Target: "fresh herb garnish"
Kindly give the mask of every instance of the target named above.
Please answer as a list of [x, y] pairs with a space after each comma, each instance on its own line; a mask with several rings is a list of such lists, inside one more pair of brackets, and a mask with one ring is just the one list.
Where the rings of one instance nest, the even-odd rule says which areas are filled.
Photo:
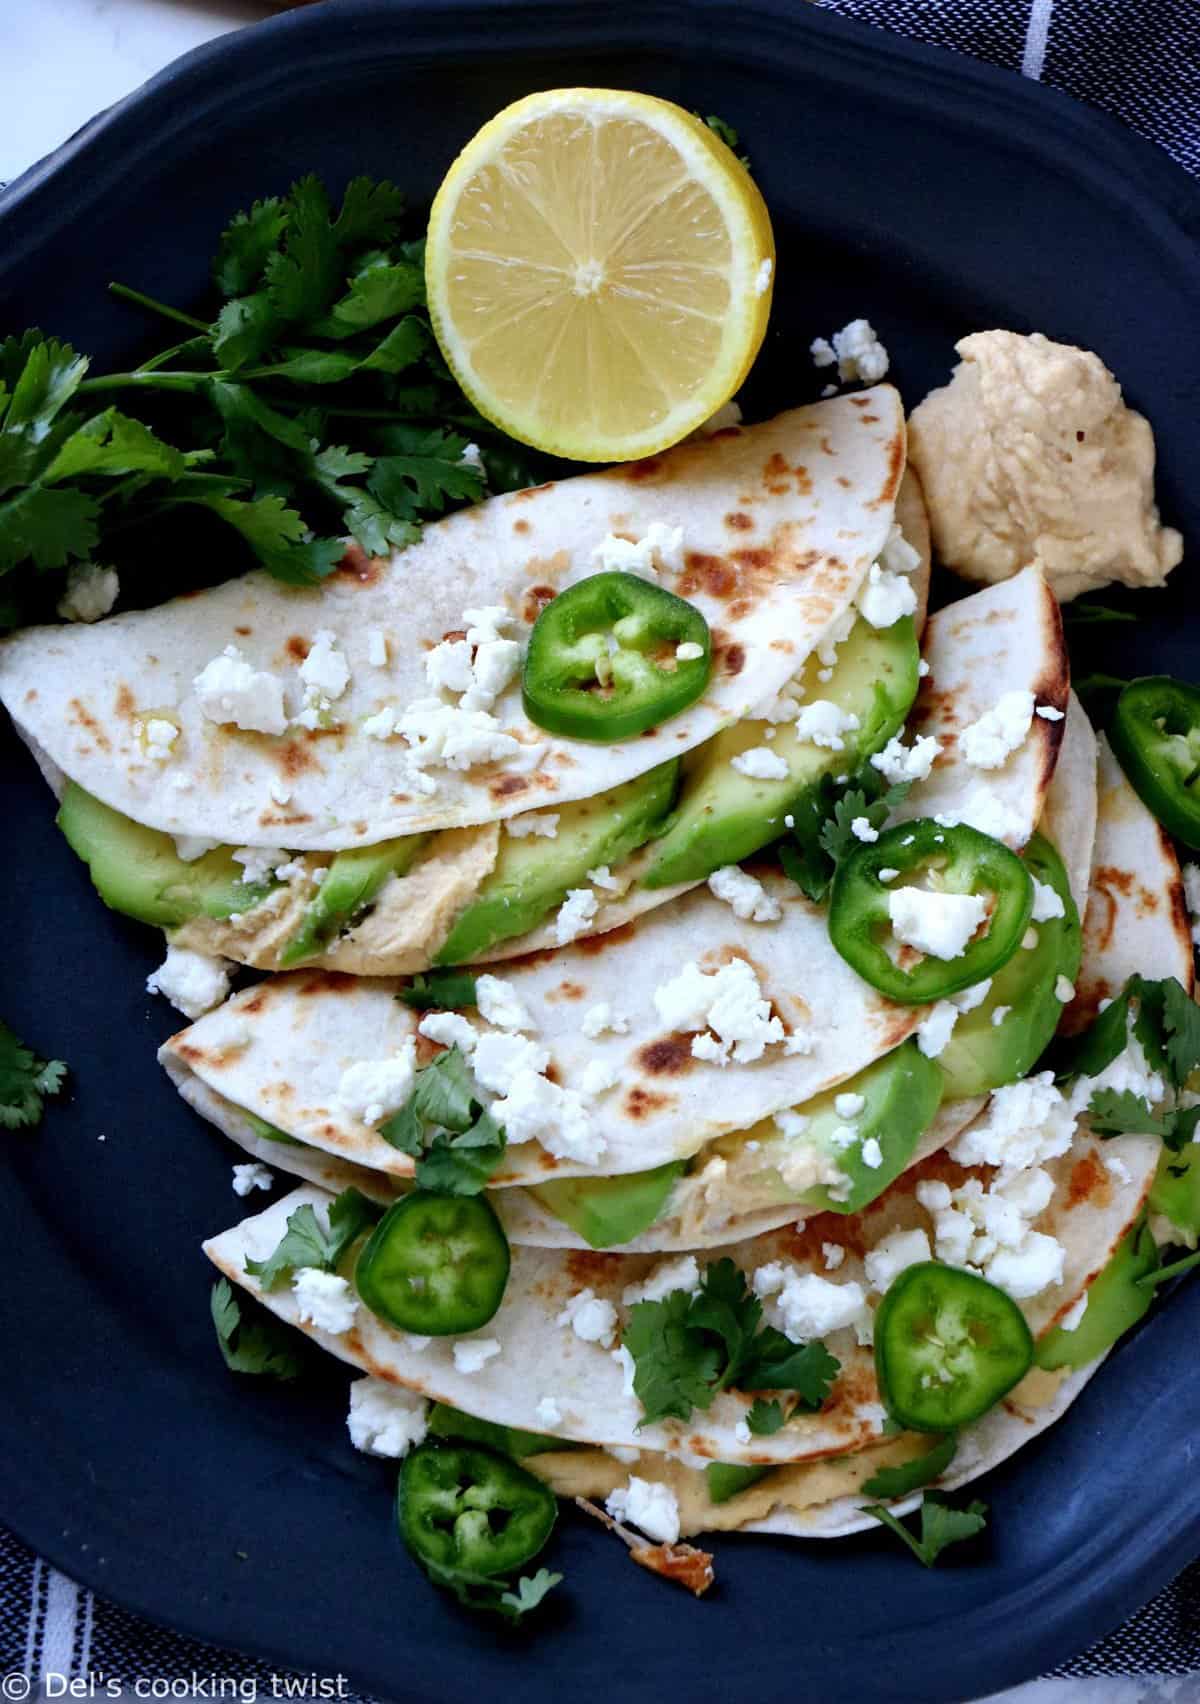
[[827, 896], [839, 863], [861, 844], [852, 827], [855, 820], [863, 817], [877, 834], [885, 825], [891, 812], [904, 800], [912, 784], [905, 782], [887, 786], [879, 771], [866, 764], [840, 794], [832, 778], [826, 775], [804, 804], [796, 807], [807, 812], [803, 819], [798, 818], [790, 837], [779, 842], [778, 849], [783, 868], [811, 901], [821, 904]]
[[505, 1133], [475, 1096], [475, 1083], [466, 1061], [458, 1048], [453, 1046], [417, 1073], [412, 1094], [405, 1106], [379, 1127], [379, 1134], [396, 1148], [416, 1159], [415, 1176], [418, 1187], [450, 1194], [475, 1195], [485, 1188], [504, 1154], [506, 1145]]
[[563, 1575], [540, 1567], [533, 1576], [520, 1576], [514, 1591], [512, 1582], [506, 1579], [443, 1566], [427, 1557], [422, 1557], [420, 1562], [434, 1583], [450, 1591], [466, 1607], [476, 1610], [493, 1611], [516, 1623], [543, 1602], [551, 1590], [561, 1582]]
[[[704, 117], [704, 122], [711, 131], [734, 152], [738, 160], [749, 172], [751, 168], [749, 159], [745, 153], [739, 151], [739, 133], [734, 127], [718, 115], [711, 114]], [[695, 116], [702, 116], [698, 112]]]
[[1200, 1265], [1200, 1249], [1166, 1266], [1160, 1267], [1133, 1281], [1138, 1287], [1153, 1287], [1165, 1281], [1182, 1275]]
[[644, 1409], [643, 1425], [671, 1416], [687, 1421], [693, 1409], [708, 1409], [719, 1392], [734, 1387], [752, 1391], [784, 1390], [796, 1393], [795, 1408], [812, 1413], [822, 1406], [841, 1365], [819, 1342], [798, 1346], [776, 1329], [762, 1324], [762, 1303], [749, 1289], [744, 1274], [730, 1258], [724, 1258], [706, 1267], [698, 1295], [678, 1289], [657, 1302], [639, 1302], [632, 1307], [622, 1341], [635, 1361], [634, 1389]]
[[1081, 600], [1077, 600], [1062, 606], [1062, 618], [1065, 625], [1090, 625], [1116, 623], [1132, 623], [1137, 621], [1137, 615], [1130, 611], [1121, 610], [1099, 603]]
[[1200, 1009], [1176, 978], [1152, 980], [1136, 975], [1128, 979], [1122, 992], [1059, 1059], [1059, 1080], [1098, 1076], [1124, 1051], [1132, 1031], [1151, 1069], [1162, 1074], [1172, 1095], [1167, 1104], [1157, 1110], [1131, 1090], [1098, 1089], [1091, 1098], [1088, 1112], [1093, 1131], [1102, 1138], [1138, 1133], [1159, 1136], [1170, 1150], [1177, 1151], [1194, 1139], [1200, 1116], [1200, 1107], [1181, 1107], [1178, 1098], [1192, 1073], [1200, 1067]]
[[476, 1006], [476, 977], [472, 972], [456, 969], [447, 969], [418, 974], [411, 979], [408, 986], [400, 991], [398, 999], [417, 1010], [454, 1010]]
[[213, 1286], [210, 1303], [211, 1314], [221, 1352], [227, 1366], [235, 1372], [269, 1376], [288, 1381], [298, 1377], [304, 1366], [304, 1346], [291, 1329], [249, 1299], [237, 1296], [228, 1281], [222, 1277]]
[[957, 1437], [952, 1433], [944, 1437], [927, 1452], [909, 1462], [881, 1469], [863, 1484], [862, 1489], [866, 1494], [891, 1501], [904, 1497], [939, 1477], [950, 1464], [957, 1450]]
[[756, 1398], [747, 1415], [747, 1424], [751, 1433], [756, 1436], [772, 1436], [782, 1428], [786, 1417], [780, 1401]]
[[1096, 1092], [1091, 1098], [1088, 1108], [1089, 1123], [1094, 1134], [1106, 1138], [1129, 1134], [1146, 1134], [1166, 1139], [1173, 1134], [1174, 1126], [1170, 1112], [1157, 1113], [1152, 1110], [1148, 1102], [1130, 1090], [1120, 1091], [1105, 1089]]
[[920, 1537], [916, 1537], [892, 1512], [882, 1505], [866, 1505], [864, 1510], [893, 1531], [925, 1567], [932, 1567], [944, 1549], [976, 1535], [986, 1526], [987, 1504], [975, 1500], [964, 1510], [954, 1508], [937, 1493], [927, 1491], [923, 1497], [920, 1513], [921, 1524]]
[[327, 1231], [322, 1225], [310, 1203], [304, 1203], [288, 1216], [286, 1231], [273, 1252], [264, 1260], [247, 1259], [245, 1265], [247, 1273], [258, 1278], [263, 1288], [269, 1290], [298, 1269], [313, 1267], [326, 1271], [334, 1271], [343, 1255], [361, 1233], [375, 1224], [383, 1210], [352, 1186], [340, 1193], [329, 1205]]
[[67, 1071], [66, 1063], [57, 1060], [47, 1061], [38, 1058], [22, 1044], [8, 1026], [0, 1021], [0, 1128], [14, 1129], [39, 1125], [44, 1113], [44, 1100], [61, 1092]]

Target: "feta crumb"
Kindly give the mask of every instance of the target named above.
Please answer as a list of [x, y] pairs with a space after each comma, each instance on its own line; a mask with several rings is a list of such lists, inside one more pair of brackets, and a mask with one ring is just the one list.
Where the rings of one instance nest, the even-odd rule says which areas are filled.
[[1069, 1332], [1075, 1331], [1081, 1323], [1088, 1306], [1088, 1292], [1085, 1290], [1075, 1303], [1057, 1322], [1060, 1329]]
[[471, 648], [503, 636], [504, 630], [513, 624], [516, 618], [503, 606], [493, 605], [463, 610], [462, 620], [466, 630], [466, 642]]
[[601, 865], [586, 872], [587, 878], [593, 885], [607, 892], [622, 893], [629, 883], [620, 877], [613, 875], [608, 865]]
[[540, 1425], [547, 1428], [559, 1425], [563, 1418], [560, 1404], [554, 1397], [546, 1396], [539, 1399], [535, 1408], [535, 1417]]
[[515, 1074], [503, 1098], [493, 1103], [491, 1113], [504, 1128], [509, 1143], [515, 1145], [535, 1139], [552, 1155], [588, 1165], [596, 1165], [607, 1150], [606, 1140], [591, 1128], [590, 1114], [584, 1095], [577, 1091], [560, 1087], [534, 1070], [521, 1070]]
[[918, 736], [911, 748], [905, 748], [901, 735], [895, 735], [882, 750], [871, 757], [871, 764], [893, 784], [922, 781], [928, 777], [936, 760], [943, 750], [939, 741], [932, 736]]
[[1046, 705], [1036, 706], [1035, 714], [1042, 719], [1053, 722], [1063, 720], [1065, 712], [1052, 706]]
[[1030, 730], [1034, 709], [1034, 694], [1026, 688], [1004, 693], [994, 706], [976, 721], [966, 726], [959, 737], [959, 750], [967, 763], [977, 768], [990, 769], [1001, 767], [1026, 739]]
[[164, 763], [170, 759], [180, 731], [175, 723], [163, 717], [149, 717], [142, 727], [142, 735], [147, 755], [156, 762]]
[[626, 1486], [616, 1488], [606, 1497], [605, 1508], [614, 1520], [634, 1526], [657, 1544], [676, 1544], [680, 1534], [680, 1512], [677, 1498], [669, 1486], [631, 1476]]
[[386, 739], [390, 738], [397, 732], [397, 710], [391, 706], [384, 706], [380, 710], [365, 718], [361, 725], [361, 731], [367, 738]]
[[859, 1116], [866, 1107], [866, 1097], [861, 1094], [850, 1092], [839, 1093], [835, 1098], [835, 1110], [838, 1117], [844, 1120], [853, 1120]]
[[685, 1291], [693, 1295], [699, 1294], [701, 1286], [701, 1277], [695, 1255], [687, 1254], [676, 1259], [661, 1261], [644, 1281], [625, 1287], [622, 1296], [622, 1304], [628, 1307], [640, 1302], [658, 1302], [674, 1291]]
[[864, 1268], [867, 1281], [871, 1289], [883, 1294], [898, 1275], [912, 1265], [931, 1260], [932, 1253], [928, 1237], [923, 1229], [897, 1230], [884, 1237], [865, 1257]]
[[753, 1435], [747, 1422], [740, 1419], [735, 1425], [734, 1432], [736, 1441], [740, 1444], [747, 1445], [751, 1443]]
[[292, 1280], [292, 1289], [297, 1301], [300, 1321], [312, 1324], [316, 1329], [337, 1335], [349, 1330], [357, 1313], [357, 1300], [348, 1281], [341, 1276], [313, 1267], [303, 1267], [295, 1271]]
[[447, 1011], [443, 1012], [431, 1012], [422, 1017], [418, 1025], [418, 1033], [440, 1045], [448, 1048], [458, 1046], [461, 1052], [468, 1057], [472, 1056], [480, 1038], [473, 1025], [458, 1012]]
[[470, 1375], [478, 1373], [488, 1361], [501, 1353], [501, 1342], [492, 1338], [474, 1338], [457, 1341], [453, 1347], [453, 1355], [455, 1370], [461, 1374]]
[[1066, 1250], [1062, 1244], [1048, 1234], [1030, 1231], [1016, 1249], [1001, 1248], [988, 1261], [986, 1269], [988, 1279], [1017, 1300], [1035, 1296], [1052, 1284], [1062, 1282]]
[[851, 820], [851, 831], [855, 838], [864, 843], [872, 843], [878, 840], [880, 834], [872, 825], [866, 816], [858, 816]]
[[855, 1282], [833, 1283], [813, 1273], [800, 1273], [796, 1267], [774, 1261], [754, 1272], [751, 1281], [752, 1290], [763, 1299], [777, 1295], [781, 1327], [791, 1341], [803, 1343], [854, 1324], [863, 1316], [866, 1300], [862, 1286]]
[[242, 865], [243, 871], [240, 882], [247, 885], [258, 885], [270, 879], [276, 867], [284, 863], [288, 854], [281, 848], [240, 847], [231, 852], [232, 860]]
[[845, 748], [844, 733], [856, 731], [860, 725], [858, 716], [851, 712], [846, 712], [831, 701], [817, 699], [808, 705], [800, 705], [794, 719], [794, 728], [797, 739], [828, 749], [841, 751]]
[[347, 1425], [353, 1447], [367, 1454], [392, 1459], [401, 1459], [426, 1437], [428, 1422], [428, 1404], [424, 1397], [381, 1378], [366, 1376], [351, 1383]]
[[1023, 1170], [1066, 1153], [1075, 1134], [1076, 1116], [1061, 1091], [1055, 1085], [1052, 1071], [1045, 1071], [995, 1089], [985, 1114], [955, 1139], [948, 1152], [962, 1165], [991, 1164], [1011, 1170]]
[[499, 638], [484, 642], [477, 647], [472, 667], [473, 677], [472, 702], [463, 704], [465, 708], [489, 708], [494, 701], [507, 687], [518, 673], [521, 663], [521, 647], [515, 640]]
[[220, 725], [231, 724], [243, 730], [279, 735], [286, 731], [288, 720], [284, 706], [283, 681], [275, 674], [254, 669], [236, 646], [230, 645], [218, 656], [213, 658], [192, 682], [201, 713], [209, 720]]
[[754, 288], [754, 294], [759, 297], [765, 294], [770, 284], [773, 270], [773, 261], [769, 257], [763, 259], [755, 275]]
[[684, 564], [682, 526], [670, 527], [660, 522], [653, 522], [642, 539], [635, 542], [608, 533], [592, 554], [600, 570], [624, 572], [653, 580], [657, 579], [657, 570], [682, 571]]
[[821, 338], [814, 339], [809, 349], [814, 363], [819, 368], [831, 366], [836, 360], [840, 381], [875, 384], [887, 374], [890, 364], [888, 352], [867, 319], [855, 319], [834, 334], [831, 341]]
[[1039, 923], [1065, 917], [1065, 906], [1061, 895], [1050, 885], [1042, 882], [1035, 877], [1033, 881], [1034, 893], [1034, 901], [1032, 913], [1032, 922]]
[[918, 667], [917, 671], [919, 679], [923, 679], [928, 677], [930, 673], [930, 665], [926, 659], [921, 658], [918, 663]]
[[677, 661], [690, 661], [700, 659], [704, 654], [704, 649], [702, 645], [693, 641], [684, 641], [677, 645], [675, 653]]
[[883, 1154], [879, 1141], [871, 1136], [862, 1143], [860, 1153], [863, 1164], [870, 1169], [877, 1169], [883, 1165]]
[[557, 944], [562, 947], [586, 932], [587, 927], [594, 919], [599, 907], [599, 898], [591, 889], [575, 889], [569, 891], [555, 918], [555, 932]]
[[596, 1059], [588, 1062], [583, 1071], [579, 1084], [579, 1092], [585, 1097], [594, 1098], [608, 1091], [617, 1085], [621, 1077], [621, 1069], [617, 1063]]
[[833, 365], [837, 358], [831, 343], [823, 338], [815, 338], [810, 345], [810, 354], [814, 365], [819, 369], [826, 368]]
[[543, 812], [541, 813], [525, 813], [506, 819], [504, 825], [506, 833], [513, 838], [541, 837], [553, 839], [557, 837], [560, 812]]
[[1054, 990], [1056, 1000], [1063, 1004], [1067, 1004], [1075, 998], [1075, 986], [1065, 975], [1059, 974], [1056, 979]]
[[837, 1270], [843, 1263], [846, 1255], [846, 1249], [844, 1245], [828, 1242], [823, 1242], [821, 1248], [823, 1263], [827, 1271]]
[[881, 883], [885, 885], [893, 881], [900, 873], [899, 869], [894, 867], [881, 867], [877, 872], [877, 878]]
[[857, 606], [864, 619], [875, 629], [887, 629], [906, 616], [913, 614], [918, 606], [917, 593], [911, 581], [905, 575], [890, 572], [874, 562], [869, 569], [867, 580], [859, 590], [856, 599]]
[[536, 1029], [536, 1025], [511, 982], [485, 972], [476, 978], [476, 1003], [480, 1016], [487, 1022], [502, 1030], [525, 1031]]
[[612, 1303], [595, 1295], [592, 1289], [587, 1288], [574, 1294], [556, 1317], [556, 1324], [570, 1328], [581, 1341], [596, 1343], [605, 1348], [611, 1345], [617, 1329], [617, 1313]]
[[481, 474], [486, 474], [486, 470], [479, 444], [469, 442], [464, 448], [460, 457], [460, 465], [470, 468]]
[[901, 526], [894, 521], [890, 527], [888, 537], [880, 553], [879, 562], [884, 569], [893, 574], [910, 575], [921, 566], [922, 558], [919, 552], [905, 539]]
[[731, 401], [724, 404], [706, 421], [697, 429], [694, 437], [708, 437], [718, 432], [738, 427], [742, 421], [742, 411], [737, 401]]
[[177, 835], [173, 837], [177, 855], [182, 862], [189, 863], [194, 862], [216, 848], [219, 843], [200, 836]]
[[[615, 1459], [624, 1465], [632, 1465], [641, 1459], [641, 1451], [632, 1447], [609, 1444], [606, 1451]], [[625, 1356], [632, 1367], [632, 1357], [623, 1349], [612, 1352], [613, 1359], [622, 1364], [621, 1357]], [[631, 1383], [624, 1394], [629, 1395], [634, 1394]]]
[[1110, 1155], [1105, 1158], [1104, 1162], [1105, 1168], [1120, 1182], [1128, 1185], [1132, 1180], [1132, 1174], [1127, 1164], [1120, 1156]]
[[439, 765], [452, 770], [467, 770], [478, 764], [503, 761], [517, 755], [521, 751], [520, 741], [504, 732], [499, 721], [486, 710], [447, 705], [439, 700], [417, 700], [398, 713], [393, 713], [393, 731], [402, 735], [409, 744], [408, 761], [411, 770], [418, 772], [428, 765]]
[[228, 959], [169, 945], [164, 962], [146, 979], [147, 992], [160, 994], [190, 1019], [195, 1019], [221, 1004], [229, 993], [234, 966]]
[[387, 636], [380, 629], [370, 629], [367, 633], [367, 652], [369, 665], [376, 668], [385, 668], [389, 662], [389, 646]]
[[789, 772], [787, 763], [765, 745], [751, 748], [731, 758], [731, 767], [736, 771], [750, 778], [770, 780], [786, 778]]
[[783, 915], [780, 903], [768, 893], [761, 882], [736, 865], [726, 865], [713, 872], [708, 881], [709, 888], [718, 899], [728, 904], [740, 919], [763, 923], [777, 921]]
[[[622, 1371], [623, 1381], [623, 1395], [628, 1398], [635, 1397], [634, 1381], [636, 1366], [631, 1353], [623, 1344], [610, 1351], [611, 1357]], [[632, 1451], [629, 1458], [620, 1456], [615, 1447], [611, 1450], [618, 1460], [636, 1460], [640, 1452]]]
[[291, 790], [278, 781], [273, 780], [269, 785], [269, 794], [273, 802], [281, 807], [285, 807], [291, 802], [292, 796]]
[[74, 622], [92, 623], [106, 616], [115, 604], [119, 591], [119, 576], [113, 568], [87, 563], [71, 566], [68, 572], [66, 588], [56, 607], [58, 613], [63, 619]]
[[810, 1117], [792, 1109], [784, 1109], [777, 1111], [773, 1116], [773, 1120], [783, 1137], [790, 1141], [798, 1140], [806, 1133], [810, 1124]]
[[985, 897], [971, 894], [937, 893], [914, 887], [903, 887], [888, 894], [888, 910], [895, 939], [931, 956], [947, 961], [960, 956], [986, 916], [987, 906]]
[[991, 1022], [994, 1027], [999, 1027], [1004, 1021], [1012, 1010], [1011, 1006], [1000, 1006], [995, 1008], [991, 1016]]
[[309, 704], [319, 704], [325, 709], [324, 701], [332, 701], [342, 696], [350, 680], [350, 669], [344, 654], [339, 650], [336, 635], [330, 630], [318, 630], [307, 656], [298, 671]]
[[477, 1082], [483, 1087], [501, 1096], [506, 1095], [519, 1076], [524, 1073], [540, 1074], [551, 1062], [548, 1049], [522, 1036], [501, 1032], [480, 1035], [464, 1051], [472, 1052], [472, 1068]]
[[356, 1062], [341, 1072], [336, 1098], [349, 1115], [371, 1128], [403, 1106], [411, 1093], [415, 1074], [415, 1044], [410, 1036], [392, 1056], [380, 1060]]
[[430, 650], [424, 658], [424, 668], [427, 681], [433, 689], [459, 693], [467, 691], [474, 683], [472, 664], [472, 646], [464, 640], [452, 640], [441, 642]]
[[725, 1065], [730, 1059], [743, 1064], [761, 1058], [767, 1046], [785, 1039], [781, 1021], [772, 1014], [753, 967], [738, 957], [713, 973], [705, 973], [692, 961], [674, 979], [656, 989], [653, 998], [658, 1013], [670, 1030], [711, 1030], [716, 1035], [696, 1035], [690, 1048], [694, 1057]]
[[232, 1187], [235, 1194], [241, 1197], [246, 1197], [255, 1189], [270, 1191], [274, 1185], [274, 1175], [269, 1168], [257, 1162], [242, 1164], [235, 1164], [232, 1169], [233, 1173]]
[[926, 1057], [932, 1059], [940, 1057], [949, 1043], [960, 1013], [948, 999], [934, 1004], [918, 1025], [917, 1032], [917, 1044], [920, 1052]]
[[629, 1030], [629, 1019], [623, 1015], [614, 1013], [609, 1002], [597, 1002], [584, 1013], [580, 1026], [581, 1034], [587, 1039], [596, 1039], [607, 1031], [616, 1034], [627, 1034]]

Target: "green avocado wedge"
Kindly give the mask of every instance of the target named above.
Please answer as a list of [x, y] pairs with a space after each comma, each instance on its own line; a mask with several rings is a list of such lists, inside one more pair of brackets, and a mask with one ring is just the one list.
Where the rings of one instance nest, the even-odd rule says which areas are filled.
[[958, 1019], [951, 1038], [937, 1060], [944, 1076], [946, 1099], [968, 1099], [1026, 1076], [1056, 1033], [1064, 1006], [1056, 992], [1060, 975], [1073, 983], [1080, 967], [1081, 925], [1061, 858], [1045, 836], [1034, 834], [1022, 857], [1032, 877], [1055, 890], [1063, 902], [1065, 915], [1036, 925], [1037, 945], [1029, 950], [1019, 949], [995, 975], [985, 1001]]
[[273, 882], [245, 883], [243, 867], [233, 860], [231, 847], [219, 847], [188, 863], [179, 857], [172, 836], [137, 823], [106, 805], [73, 782], [66, 787], [56, 820], [70, 846], [88, 866], [94, 886], [107, 906], [132, 918], [167, 929], [176, 928], [198, 915], [220, 920], [249, 910], [272, 890]]
[[768, 1467], [749, 1466], [738, 1464], [712, 1462], [704, 1468], [709, 1501], [715, 1505], [724, 1503], [759, 1481], [773, 1470]]
[[338, 853], [327, 869], [327, 873], [305, 911], [296, 932], [280, 954], [279, 967], [287, 969], [317, 955], [373, 901], [389, 877], [406, 875], [431, 837], [416, 834]]
[[[792, 725], [743, 720], [722, 731], [683, 760], [684, 772], [679, 802], [642, 882], [649, 889], [705, 879], [716, 869], [742, 860], [786, 833], [785, 817], [801, 812], [824, 778], [854, 772], [902, 727], [917, 693], [919, 654], [912, 618], [907, 617], [880, 631], [861, 618], [838, 649], [830, 680], [821, 682], [822, 665], [814, 653], [802, 669], [797, 693], [808, 703], [824, 699], [859, 718], [858, 730], [844, 734], [840, 751], [798, 739]], [[789, 767], [787, 776], [776, 780], [755, 779], [732, 768], [732, 758], [764, 744]]]
[[1083, 1367], [1101, 1355], [1146, 1314], [1154, 1299], [1154, 1287], [1137, 1283], [1158, 1267], [1158, 1249], [1144, 1217], [1128, 1232], [1105, 1267], [1087, 1288], [1087, 1306], [1076, 1328], [1070, 1332], [1057, 1325], [1037, 1341], [1035, 1363], [1046, 1370]]
[[438, 966], [471, 962], [498, 942], [528, 933], [561, 905], [569, 890], [588, 886], [588, 871], [618, 864], [658, 832], [673, 803], [679, 776], [679, 761], [674, 759], [602, 795], [570, 803], [558, 808], [556, 832], [552, 837], [501, 833], [498, 859], [474, 898], [459, 916], [434, 960]]
[[585, 1239], [592, 1248], [616, 1248], [633, 1240], [657, 1220], [687, 1162], [675, 1160], [648, 1171], [598, 1178], [566, 1178], [529, 1187], [529, 1193], [545, 1208]]
[[[943, 1096], [941, 1074], [936, 1063], [926, 1058], [911, 1039], [844, 1083], [805, 1104], [801, 1110], [809, 1122], [800, 1140], [831, 1149], [846, 1180], [841, 1185], [814, 1187], [797, 1198], [802, 1204], [842, 1214], [856, 1214], [879, 1196], [906, 1168], [922, 1134], [935, 1117]], [[866, 1104], [850, 1119], [837, 1112], [837, 1100], [849, 1094], [861, 1096]], [[836, 1146], [835, 1133], [849, 1126], [857, 1132], [857, 1139], [842, 1149]], [[868, 1158], [876, 1158], [874, 1144], [878, 1147], [878, 1164], [871, 1165]]]

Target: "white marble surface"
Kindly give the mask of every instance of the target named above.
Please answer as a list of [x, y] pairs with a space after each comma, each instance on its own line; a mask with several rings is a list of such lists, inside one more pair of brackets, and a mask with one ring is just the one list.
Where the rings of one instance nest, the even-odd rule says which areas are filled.
[[[76, 131], [89, 118], [129, 92], [171, 60], [204, 41], [272, 15], [273, 9], [254, 0], [51, 0], [0, 0], [0, 182], [12, 179]], [[1200, 1704], [1200, 1676], [1037, 1681], [987, 1700], [986, 1704], [1118, 1704]]]

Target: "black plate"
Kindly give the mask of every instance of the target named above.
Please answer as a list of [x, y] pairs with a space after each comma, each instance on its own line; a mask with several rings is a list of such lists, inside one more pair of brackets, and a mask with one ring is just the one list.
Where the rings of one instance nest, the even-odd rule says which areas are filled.
[[[533, 1644], [458, 1614], [403, 1558], [391, 1529], [388, 1470], [348, 1447], [341, 1373], [302, 1393], [227, 1376], [211, 1339], [201, 1238], [236, 1218], [226, 1145], [182, 1108], [152, 1059], [172, 1015], [140, 991], [158, 952], [150, 934], [103, 912], [53, 824], [49, 797], [11, 738], [2, 750], [8, 933], [0, 964], [0, 1008], [36, 1046], [71, 1060], [75, 1095], [37, 1134], [7, 1137], [10, 1177], [0, 1199], [0, 1240], [16, 1273], [5, 1286], [0, 1417], [3, 1519], [72, 1577], [178, 1629], [306, 1669], [340, 1670], [374, 1693], [409, 1700], [599, 1697], [617, 1683], [624, 1698], [940, 1700], [977, 1695], [1041, 1672], [1113, 1625], [1189, 1560], [1200, 1540], [1200, 1480], [1183, 1465], [1200, 1406], [1200, 1290], [1175, 1296], [1112, 1360], [1062, 1425], [987, 1482], [993, 1533], [964, 1563], [927, 1573], [879, 1537], [820, 1546], [734, 1538], [719, 1543], [719, 1588], [700, 1604], [630, 1568], [619, 1545], [568, 1517], [552, 1557], [568, 1583]], [[881, 331], [910, 400], [947, 375], [955, 336], [991, 323], [1042, 331], [1101, 351], [1158, 429], [1165, 512], [1191, 536], [1200, 529], [1196, 418], [1200, 389], [1200, 200], [1192, 183], [1149, 146], [1043, 88], [789, 4], [395, 4], [351, 0], [237, 35], [187, 57], [24, 178], [0, 210], [0, 327], [40, 323], [111, 364], [145, 333], [141, 319], [103, 294], [114, 275], [182, 305], [195, 296], [217, 231], [232, 210], [314, 168], [338, 184], [357, 171], [392, 176], [425, 198], [459, 145], [504, 102], [535, 88], [582, 82], [638, 87], [726, 117], [741, 129], [773, 215], [780, 246], [774, 326], [751, 391], [756, 411], [816, 395], [807, 342], [862, 313]], [[1118, 629], [1122, 666], [1155, 664], [1200, 678], [1184, 565], [1144, 626]]]

